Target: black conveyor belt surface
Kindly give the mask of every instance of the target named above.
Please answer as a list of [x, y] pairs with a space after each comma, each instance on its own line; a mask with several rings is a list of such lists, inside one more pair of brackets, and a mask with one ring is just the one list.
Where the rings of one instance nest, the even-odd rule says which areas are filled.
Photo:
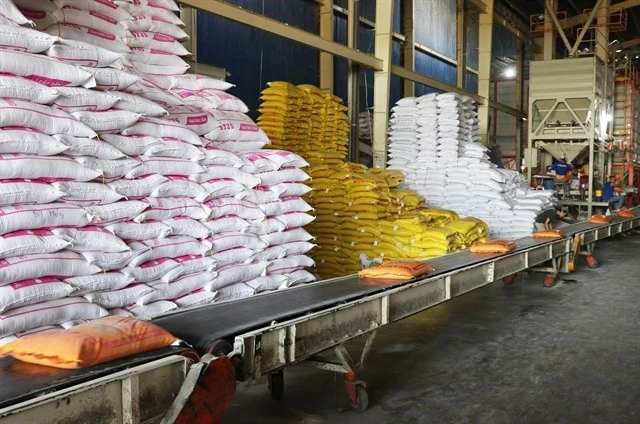
[[69, 370], [35, 365], [17, 361], [10, 357], [0, 358], [0, 409], [29, 399], [54, 390], [59, 390], [101, 377], [129, 368], [183, 352], [185, 347], [169, 347], [83, 369]]
[[[320, 310], [384, 290], [407, 282], [374, 286], [353, 275], [296, 287], [288, 290], [245, 298], [225, 303], [209, 305], [194, 309], [182, 311], [154, 319], [154, 322], [190, 344], [199, 352], [204, 352], [212, 342], [267, 326], [274, 321], [282, 321], [311, 312]], [[474, 255], [466, 251], [427, 260], [435, 271], [428, 277], [449, 272], [488, 260], [499, 255]], [[522, 250], [549, 242], [535, 240], [531, 236], [517, 241], [518, 247], [515, 251]]]

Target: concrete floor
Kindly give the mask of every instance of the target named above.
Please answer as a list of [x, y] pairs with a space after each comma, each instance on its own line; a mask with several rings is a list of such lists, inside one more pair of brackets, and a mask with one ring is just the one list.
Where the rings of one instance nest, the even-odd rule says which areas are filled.
[[634, 236], [601, 242], [596, 253], [602, 267], [591, 271], [582, 265], [576, 273], [559, 276], [559, 285], [549, 289], [542, 287], [542, 274], [523, 275], [512, 286], [496, 283], [384, 328], [378, 334], [372, 353], [359, 377], [368, 382], [370, 409], [360, 415], [348, 409], [344, 395], [341, 376], [301, 366], [285, 370], [285, 398], [279, 402], [271, 400], [264, 380], [241, 385], [222, 424], [350, 423], [354, 424], [483, 423], [491, 424], [512, 423], [594, 423], [639, 424], [640, 417], [640, 237]]

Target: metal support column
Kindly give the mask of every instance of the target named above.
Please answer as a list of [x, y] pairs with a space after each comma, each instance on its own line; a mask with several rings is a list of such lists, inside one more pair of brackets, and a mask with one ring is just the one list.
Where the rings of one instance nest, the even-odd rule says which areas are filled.
[[[332, 54], [320, 50], [319, 64], [320, 66], [320, 88], [324, 90], [330, 90], [333, 94], [334, 86], [334, 58]], [[325, 0], [320, 7], [320, 36], [325, 39], [333, 41], [333, 35], [334, 31], [333, 24], [333, 0]]]
[[[524, 90], [524, 66], [525, 62], [524, 55], [524, 44], [521, 39], [516, 39], [516, 69], [515, 92], [516, 108], [521, 111], [524, 111], [524, 98], [523, 94]], [[525, 121], [520, 117], [512, 117], [517, 120], [516, 131], [516, 170], [519, 170], [522, 163], [524, 144], [524, 129]]]
[[552, 16], [557, 12], [557, 0], [545, 0], [545, 8], [544, 37], [543, 56], [543, 60], [553, 60], [556, 55], [556, 36], [553, 24], [553, 20]]
[[[404, 52], [403, 62], [406, 69], [413, 71], [415, 70], [415, 29], [414, 22], [415, 0], [407, 0], [401, 3], [403, 10], [403, 30], [405, 38], [404, 45]], [[415, 82], [410, 80], [404, 79], [404, 97], [414, 96], [415, 92]]]
[[598, 58], [605, 63], [608, 63], [609, 51], [609, 12], [610, 0], [602, 0], [596, 14], [597, 20], [595, 53]]
[[457, 22], [456, 41], [457, 81], [457, 87], [464, 90], [466, 83], [466, 31], [466, 4], [465, 0], [457, 0]]
[[374, 106], [373, 129], [373, 165], [378, 168], [382, 168], [386, 167], [387, 147], [388, 115], [389, 114], [390, 98], [391, 58], [393, 34], [393, 15], [394, 7], [393, 0], [377, 0], [376, 5], [375, 50], [375, 57], [382, 62], [382, 69], [375, 72], [374, 81]]
[[490, 98], [491, 76], [492, 50], [493, 20], [493, 6], [494, 0], [486, 0], [487, 9], [486, 13], [479, 14], [479, 55], [478, 78], [478, 95], [487, 99], [486, 103], [478, 106], [478, 116], [480, 128], [480, 135], [483, 144], [489, 145], [489, 125], [490, 107], [488, 99]]
[[[360, 80], [361, 70], [360, 65], [352, 61], [348, 61], [347, 88], [347, 96], [348, 116], [350, 124], [350, 131], [349, 160], [353, 162], [359, 162], [360, 154], [359, 127], [360, 99]], [[347, 44], [349, 48], [357, 50], [359, 45], [359, 33], [360, 23], [359, 0], [348, 0], [347, 27]]]

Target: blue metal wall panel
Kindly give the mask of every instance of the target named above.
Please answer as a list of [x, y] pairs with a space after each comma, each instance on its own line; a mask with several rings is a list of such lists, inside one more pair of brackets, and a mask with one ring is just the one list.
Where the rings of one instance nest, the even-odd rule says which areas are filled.
[[492, 52], [493, 57], [508, 57], [514, 59], [516, 52], [517, 45], [516, 37], [513, 33], [498, 23], [493, 25]]
[[466, 85], [466, 90], [473, 93], [478, 93], [478, 78], [474, 74], [468, 73], [467, 72]]
[[456, 0], [416, 0], [416, 6], [414, 19], [415, 23], [415, 33], [416, 41], [434, 50], [451, 58], [455, 58], [456, 54]]
[[304, 30], [317, 34], [319, 33], [319, 9], [318, 4], [308, 0], [225, 0], [225, 2], [241, 7], [245, 9], [265, 16]]
[[456, 67], [448, 63], [442, 61], [437, 58], [428, 55], [418, 51], [415, 54], [416, 63], [415, 67], [416, 71], [422, 74], [448, 84], [455, 85], [456, 83]]
[[479, 23], [477, 19], [472, 19], [469, 17], [466, 22], [466, 59], [467, 65], [473, 69], [477, 69], [478, 65], [478, 60], [479, 56], [478, 52], [479, 42]]
[[[224, 67], [231, 74], [228, 80], [237, 86], [229, 91], [242, 99], [252, 111], [251, 115], [255, 117], [259, 102], [259, 94], [268, 81], [283, 80], [298, 84], [307, 83], [319, 85], [319, 56], [316, 50], [288, 40], [233, 22], [212, 14], [198, 13], [198, 60], [203, 63]], [[282, 6], [292, 0], [243, 0], [234, 2], [251, 10], [263, 10], [255, 8], [264, 6], [265, 15], [284, 21], [297, 19], [297, 26], [311, 32], [317, 32], [319, 21], [317, 5], [308, 9], [308, 13], [301, 13], [301, 9]], [[303, 1], [298, 1], [305, 10], [310, 5]]]

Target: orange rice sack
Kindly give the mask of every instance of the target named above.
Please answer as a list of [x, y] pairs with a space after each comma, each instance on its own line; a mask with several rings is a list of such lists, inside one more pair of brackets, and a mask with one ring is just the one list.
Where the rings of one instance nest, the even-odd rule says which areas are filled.
[[490, 241], [479, 243], [470, 247], [470, 253], [506, 253], [516, 248], [517, 247], [515, 243], [511, 241], [505, 240], [490, 240]]
[[594, 224], [607, 224], [611, 222], [611, 221], [610, 217], [604, 215], [598, 214], [596, 214], [588, 218], [587, 222]]
[[635, 212], [632, 210], [626, 208], [622, 208], [617, 211], [617, 215], [621, 217], [627, 218], [631, 218], [635, 217]]
[[542, 231], [539, 231], [533, 234], [533, 237], [539, 239], [557, 239], [566, 237], [566, 234], [561, 231], [557, 230], [546, 230]]
[[156, 349], [168, 346], [177, 341], [175, 337], [157, 325], [147, 322], [127, 317], [106, 317], [68, 329], [54, 332], [29, 335], [0, 347], [0, 356], [10, 355], [21, 361], [31, 363], [59, 368], [71, 369], [87, 367]]
[[387, 279], [402, 280], [411, 279], [432, 272], [433, 268], [425, 263], [417, 260], [393, 260], [374, 267], [363, 270], [358, 273], [359, 277], [366, 278]]

